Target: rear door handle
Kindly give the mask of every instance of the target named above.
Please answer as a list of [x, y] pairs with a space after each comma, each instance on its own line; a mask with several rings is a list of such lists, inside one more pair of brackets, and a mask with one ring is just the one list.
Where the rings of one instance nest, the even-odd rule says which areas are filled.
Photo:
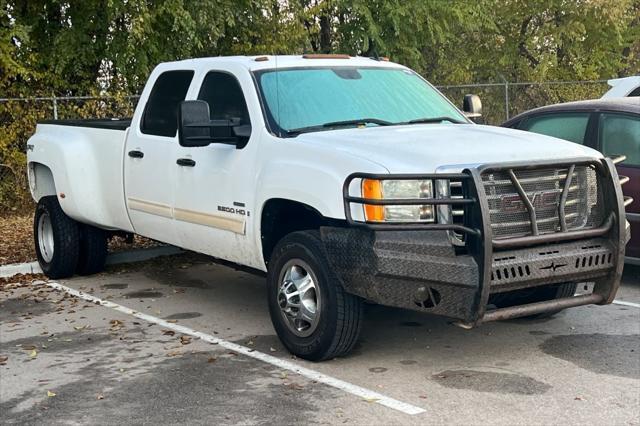
[[141, 151], [137, 150], [133, 150], [128, 152], [128, 156], [134, 158], [142, 158], [144, 157], [144, 153]]
[[193, 167], [197, 164], [196, 163], [194, 160], [187, 158], [181, 158], [176, 161], [176, 162], [179, 166], [192, 167]]

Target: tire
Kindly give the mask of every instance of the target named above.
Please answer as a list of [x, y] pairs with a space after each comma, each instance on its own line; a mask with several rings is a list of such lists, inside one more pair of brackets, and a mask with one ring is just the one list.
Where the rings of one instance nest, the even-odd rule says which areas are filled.
[[41, 268], [46, 276], [52, 279], [66, 278], [72, 276], [76, 270], [78, 263], [80, 248], [80, 232], [78, 223], [65, 214], [55, 196], [48, 196], [40, 199], [36, 207], [34, 218], [34, 239], [37, 258]]
[[[545, 301], [574, 296], [577, 289], [577, 283], [565, 283], [563, 284], [545, 286], [539, 288], [520, 290], [497, 295], [489, 302], [499, 308], [504, 308], [518, 305], [535, 303]], [[523, 317], [529, 319], [536, 319], [549, 318], [562, 311], [561, 309]]]
[[80, 249], [78, 263], [76, 272], [81, 275], [89, 275], [98, 273], [104, 269], [107, 253], [107, 234], [101, 229], [88, 225], [80, 224]]
[[[302, 231], [289, 234], [279, 241], [272, 254], [267, 275], [268, 302], [272, 323], [283, 345], [292, 353], [298, 357], [313, 361], [320, 361], [344, 355], [352, 349], [359, 337], [363, 314], [363, 304], [361, 299], [344, 291], [338, 278], [330, 266], [324, 246], [317, 231]], [[315, 312], [314, 321], [288, 319], [302, 312]], [[300, 294], [302, 286], [309, 289]], [[296, 300], [300, 308], [296, 311], [295, 306]]]

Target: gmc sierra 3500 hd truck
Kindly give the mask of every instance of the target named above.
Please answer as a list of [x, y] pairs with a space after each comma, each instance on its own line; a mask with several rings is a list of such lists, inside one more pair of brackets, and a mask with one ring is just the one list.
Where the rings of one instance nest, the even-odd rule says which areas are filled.
[[[296, 356], [316, 361], [347, 354], [359, 336], [365, 301], [451, 317], [466, 328], [493, 320], [557, 312], [571, 306], [612, 303], [620, 282], [628, 230], [620, 181], [612, 160], [591, 149], [537, 134], [475, 124], [413, 70], [384, 60], [337, 55], [202, 58], [161, 64], [152, 72], [131, 120], [48, 121], [40, 123], [27, 145], [29, 183], [37, 206], [34, 221], [35, 245], [40, 266], [51, 279], [98, 272], [104, 265], [107, 238], [115, 232], [134, 233], [250, 268], [267, 274], [267, 298], [273, 325], [284, 345]], [[594, 282], [592, 291], [575, 296], [577, 283]]]

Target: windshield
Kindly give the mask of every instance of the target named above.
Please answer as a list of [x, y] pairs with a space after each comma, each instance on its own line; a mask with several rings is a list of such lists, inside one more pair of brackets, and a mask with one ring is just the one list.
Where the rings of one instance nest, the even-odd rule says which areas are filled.
[[290, 135], [304, 131], [318, 131], [347, 126], [360, 126], [406, 124], [410, 122], [469, 122], [453, 105], [416, 73], [407, 69], [363, 67], [319, 67], [309, 68], [270, 69], [256, 72], [256, 78], [265, 106], [267, 118], [273, 130], [281, 134]]

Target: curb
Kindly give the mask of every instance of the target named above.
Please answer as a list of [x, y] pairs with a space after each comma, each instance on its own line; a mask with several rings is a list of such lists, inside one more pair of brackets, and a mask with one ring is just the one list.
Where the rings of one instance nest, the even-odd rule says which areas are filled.
[[[173, 246], [164, 246], [160, 247], [156, 247], [141, 249], [119, 252], [108, 255], [106, 261], [106, 265], [110, 265], [126, 263], [131, 263], [149, 260], [158, 257], [179, 254], [185, 251], [181, 249]], [[36, 260], [35, 262], [28, 263], [12, 264], [0, 266], [0, 278], [6, 278], [21, 274], [39, 274], [43, 272]]]

